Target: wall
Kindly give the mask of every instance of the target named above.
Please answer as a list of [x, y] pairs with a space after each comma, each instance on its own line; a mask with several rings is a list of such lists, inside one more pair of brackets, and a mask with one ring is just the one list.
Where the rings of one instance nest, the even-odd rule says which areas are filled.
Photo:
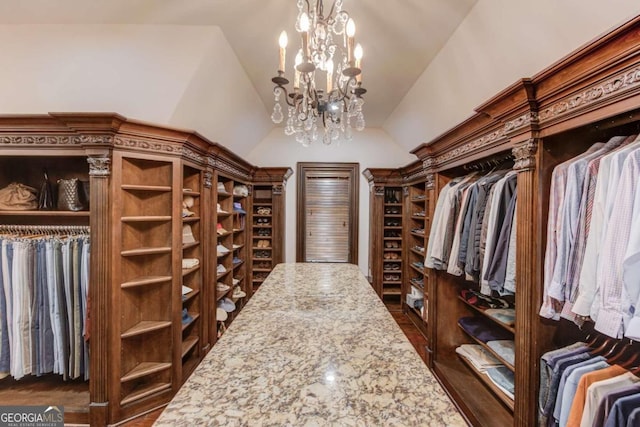
[[640, 12], [638, 2], [626, 0], [610, 0], [606, 2], [599, 0], [479, 0], [471, 11], [384, 124], [384, 128], [397, 142], [409, 150], [437, 136], [472, 115], [473, 109], [520, 78], [532, 76], [611, 28]]
[[390, 139], [382, 129], [367, 129], [362, 132], [354, 132], [354, 140], [336, 145], [325, 146], [319, 140], [315, 145], [305, 148], [295, 141], [293, 136], [289, 137], [284, 135], [282, 128], [274, 128], [268, 136], [249, 153], [247, 159], [252, 163], [262, 166], [270, 166], [291, 167], [295, 174], [289, 179], [286, 189], [286, 250], [285, 261], [296, 262], [296, 183], [297, 179], [296, 166], [298, 162], [355, 162], [360, 164], [358, 264], [363, 273], [367, 275], [368, 265], [369, 235], [369, 189], [367, 180], [362, 175], [363, 169], [377, 167], [401, 167], [417, 159]]
[[[146, 25], [1, 25], [0, 30], [0, 51], [3, 57], [0, 72], [0, 113], [42, 113], [60, 111], [103, 111], [116, 112], [127, 117], [179, 127], [194, 128], [207, 137], [233, 147], [236, 154], [245, 155], [253, 141], [261, 140], [271, 128], [264, 106], [219, 28], [212, 26]], [[231, 120], [238, 115], [244, 123]]]

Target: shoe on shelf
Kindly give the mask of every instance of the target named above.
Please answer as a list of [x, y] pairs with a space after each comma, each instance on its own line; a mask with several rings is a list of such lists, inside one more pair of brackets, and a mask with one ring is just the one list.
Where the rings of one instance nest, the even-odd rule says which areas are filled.
[[226, 273], [227, 270], [226, 269], [223, 264], [218, 264], [217, 267], [217, 273]]
[[242, 263], [242, 259], [238, 258], [239, 257], [234, 257], [232, 261], [232, 262], [234, 265]]
[[240, 280], [241, 279], [235, 278], [233, 278], [232, 281], [232, 283], [234, 286], [239, 284]]
[[217, 203], [217, 213], [222, 214], [228, 214], [228, 211], [223, 210], [221, 207], [220, 203]]
[[181, 320], [183, 325], [186, 325], [192, 322], [193, 320], [192, 316], [189, 314], [187, 309], [185, 307], [182, 311], [182, 318]]
[[216, 310], [216, 320], [219, 322], [223, 322], [227, 320], [228, 316], [227, 312], [223, 309], [218, 307]]
[[221, 308], [227, 312], [233, 312], [236, 308], [236, 306], [234, 302], [230, 299], [226, 297], [225, 297], [218, 302], [218, 307]]
[[242, 298], [246, 297], [246, 293], [239, 287], [241, 286], [236, 286], [235, 285], [234, 290], [232, 297], [235, 298]]
[[217, 185], [217, 191], [220, 193], [227, 193], [227, 191], [225, 187], [223, 182], [218, 182]]
[[230, 250], [221, 244], [218, 244], [216, 248], [217, 252], [217, 256], [220, 256], [228, 254], [230, 251]]
[[223, 293], [229, 291], [230, 287], [224, 283], [221, 282], [217, 282], [216, 289], [218, 292]]

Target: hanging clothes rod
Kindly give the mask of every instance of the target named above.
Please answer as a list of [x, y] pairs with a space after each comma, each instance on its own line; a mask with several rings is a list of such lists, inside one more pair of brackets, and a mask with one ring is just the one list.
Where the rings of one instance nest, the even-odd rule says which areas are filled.
[[28, 233], [35, 234], [33, 233], [46, 234], [60, 233], [73, 234], [88, 234], [90, 231], [90, 226], [58, 225], [22, 225], [0, 224], [0, 233], [6, 233], [21, 234]]

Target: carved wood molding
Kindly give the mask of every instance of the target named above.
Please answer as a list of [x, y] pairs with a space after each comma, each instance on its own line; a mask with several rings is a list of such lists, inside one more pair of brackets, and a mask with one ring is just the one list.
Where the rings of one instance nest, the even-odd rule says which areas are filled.
[[588, 88], [576, 94], [567, 97], [540, 111], [539, 116], [540, 121], [543, 122], [560, 117], [580, 108], [584, 108], [596, 102], [602, 101], [619, 93], [640, 86], [640, 65], [630, 70], [621, 73], [603, 82]]
[[536, 165], [535, 161], [535, 157], [537, 150], [538, 143], [537, 140], [532, 138], [526, 142], [511, 149], [515, 159], [513, 170], [524, 171], [534, 169]]
[[423, 169], [419, 171], [407, 176], [402, 179], [405, 181], [412, 181], [419, 178], [423, 177], [427, 175], [427, 171]]
[[403, 192], [403, 197], [408, 197], [409, 193], [409, 188], [408, 186], [404, 186], [403, 188], [402, 186]]
[[282, 195], [284, 192], [284, 187], [285, 189], [284, 183], [282, 184], [277, 184], [272, 186], [272, 193], [275, 195]]
[[114, 139], [113, 135], [79, 135], [79, 136], [73, 136], [74, 144], [85, 145], [103, 145], [107, 144], [109, 145], [113, 144]]
[[245, 172], [223, 160], [219, 158], [213, 158], [209, 157], [208, 160], [210, 166], [214, 167], [217, 171], [225, 172], [230, 174], [244, 179], [248, 181], [250, 178], [249, 174]]
[[95, 176], [102, 177], [109, 176], [111, 171], [110, 169], [111, 161], [111, 157], [101, 156], [90, 156], [86, 159], [89, 165], [89, 176]]
[[203, 177], [204, 185], [205, 188], [212, 188], [213, 178], [213, 173], [210, 171], [204, 171]]
[[373, 191], [375, 196], [380, 196], [381, 198], [384, 194], [385, 187], [383, 186], [373, 186]]
[[432, 173], [428, 173], [427, 175], [426, 173], [425, 188], [428, 189], [433, 189], [435, 186], [435, 175]]
[[533, 111], [529, 111], [513, 120], [505, 122], [504, 129], [505, 133], [506, 133], [528, 126], [532, 124], [536, 124], [538, 122], [539, 116], [537, 112]]
[[191, 149], [186, 147], [182, 147], [182, 155], [186, 158], [194, 161], [200, 164], [205, 164], [205, 156]]
[[58, 135], [54, 136], [34, 135], [25, 136], [23, 135], [4, 135], [0, 137], [0, 144], [9, 145], [77, 145], [81, 143], [74, 140], [74, 135]]
[[439, 166], [451, 160], [461, 157], [466, 154], [483, 148], [491, 144], [505, 136], [505, 126], [482, 136], [435, 157], [426, 158], [423, 162], [423, 168], [428, 169]]
[[151, 141], [153, 140], [138, 139], [127, 137], [116, 136], [114, 140], [114, 145], [120, 147], [136, 149], [140, 150], [167, 153], [182, 154], [182, 146], [179, 144], [174, 144], [163, 142]]

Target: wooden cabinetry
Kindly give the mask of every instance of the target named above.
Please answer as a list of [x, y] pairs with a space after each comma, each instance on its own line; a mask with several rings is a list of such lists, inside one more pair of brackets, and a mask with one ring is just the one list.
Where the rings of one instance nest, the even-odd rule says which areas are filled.
[[370, 188], [370, 211], [369, 279], [376, 292], [382, 300], [400, 302], [403, 279], [403, 256], [404, 248], [402, 235], [404, 220], [403, 214], [404, 196], [400, 174], [396, 170], [371, 168], [363, 171], [363, 175], [368, 179]]
[[251, 266], [248, 270], [250, 274], [250, 287], [248, 284], [248, 292], [252, 293], [256, 291], [274, 267], [279, 263], [284, 262], [285, 256], [284, 252], [285, 244], [285, 192], [286, 182], [293, 172], [291, 168], [263, 168], [254, 175], [254, 181], [251, 197], [251, 217], [250, 256]]
[[[406, 190], [403, 242], [405, 250], [405, 275], [419, 272], [412, 267], [414, 259], [420, 259], [419, 250], [413, 251], [421, 238], [414, 230], [420, 228], [421, 222], [416, 214], [422, 207], [417, 198], [424, 190], [425, 232], [424, 248], [429, 246], [428, 236], [439, 192], [450, 182], [474, 171], [489, 171], [498, 159], [512, 156], [510, 165], [517, 177], [516, 237], [515, 310], [515, 326], [498, 322], [460, 296], [463, 289], [476, 289], [473, 282], [440, 270], [425, 269], [424, 274], [426, 327], [428, 362], [436, 375], [471, 424], [485, 426], [506, 425], [537, 426], [537, 403], [539, 388], [539, 361], [542, 354], [555, 347], [583, 338], [584, 334], [575, 325], [548, 320], [539, 316], [543, 295], [543, 271], [551, 175], [554, 167], [584, 151], [595, 142], [606, 141], [612, 136], [637, 134], [640, 109], [640, 17], [636, 17], [529, 79], [520, 80], [477, 108], [473, 116], [437, 138], [412, 150], [420, 160], [404, 168], [383, 171], [386, 177], [399, 172]], [[510, 398], [456, 354], [456, 348], [463, 344], [478, 344], [477, 340], [457, 325], [461, 317], [489, 323], [498, 331], [513, 339], [515, 347], [514, 362], [497, 356], [514, 376], [514, 399]], [[383, 205], [373, 200], [371, 206], [371, 227], [379, 227], [378, 231], [371, 229], [371, 252], [370, 263], [374, 287], [380, 288], [375, 279], [380, 265]], [[383, 185], [378, 192], [373, 190], [383, 178], [374, 178], [375, 173], [365, 173], [372, 186], [372, 199], [384, 196]], [[412, 277], [406, 277], [404, 289], [410, 290]], [[419, 313], [407, 306], [409, 316]]]
[[[219, 145], [206, 140], [195, 133], [135, 121], [113, 114], [56, 113], [42, 116], [0, 116], [0, 189], [16, 181], [39, 189], [42, 179], [42, 169], [46, 169], [53, 185], [60, 178], [89, 181], [89, 209], [75, 212], [54, 210], [0, 211], [0, 228], [24, 227], [35, 234], [55, 230], [65, 233], [77, 232], [77, 226], [90, 230], [91, 254], [90, 258], [87, 314], [91, 324], [87, 334], [89, 349], [89, 379], [64, 380], [61, 375], [29, 376], [17, 382], [10, 377], [1, 380], [0, 400], [8, 404], [60, 404], [65, 406], [65, 421], [101, 426], [116, 423], [166, 404], [216, 341], [218, 328], [216, 313], [218, 300], [225, 297], [235, 300], [239, 310], [250, 294], [233, 297], [234, 281], [241, 291], [250, 290], [251, 263], [247, 262], [252, 194], [234, 195], [233, 189], [238, 183], [251, 190], [253, 176], [262, 172]], [[274, 235], [284, 236], [283, 223], [274, 222]], [[228, 292], [217, 292], [217, 282], [228, 283]], [[228, 254], [218, 254], [219, 243], [228, 249]], [[218, 273], [218, 265], [225, 266], [227, 273]], [[225, 232], [217, 233], [217, 224], [225, 228]]]

